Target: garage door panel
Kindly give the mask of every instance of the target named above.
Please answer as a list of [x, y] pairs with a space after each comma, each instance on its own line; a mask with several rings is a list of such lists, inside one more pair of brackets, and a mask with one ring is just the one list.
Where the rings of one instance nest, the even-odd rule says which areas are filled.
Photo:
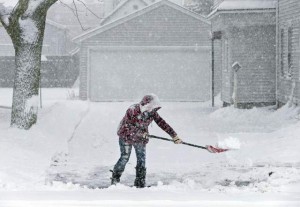
[[135, 100], [147, 93], [155, 93], [163, 100], [176, 101], [204, 101], [209, 99], [210, 78], [209, 65], [209, 53], [206, 51], [197, 51], [191, 50], [187, 51], [171, 50], [165, 50], [161, 51], [157, 50], [113, 50], [103, 51], [91, 50], [90, 55], [90, 99], [94, 101], [112, 101]]

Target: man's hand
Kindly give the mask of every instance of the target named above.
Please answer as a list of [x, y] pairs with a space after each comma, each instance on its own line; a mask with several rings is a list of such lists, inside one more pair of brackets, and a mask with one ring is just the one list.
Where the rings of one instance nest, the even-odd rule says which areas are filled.
[[176, 136], [172, 138], [175, 144], [181, 144], [183, 141], [177, 136]]
[[149, 139], [148, 135], [150, 135], [146, 132], [144, 132], [141, 136], [144, 141], [145, 139], [145, 141]]

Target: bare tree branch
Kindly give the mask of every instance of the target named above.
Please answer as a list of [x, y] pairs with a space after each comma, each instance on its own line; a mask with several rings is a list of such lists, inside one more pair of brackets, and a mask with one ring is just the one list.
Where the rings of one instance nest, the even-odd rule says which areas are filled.
[[92, 14], [99, 19], [103, 19], [100, 17], [91, 10], [82, 0], [76, 0], [83, 4], [88, 11]]
[[83, 30], [87, 30], [88, 29], [84, 29], [82, 23], [81, 25], [80, 19], [78, 13], [78, 11], [75, 1], [73, 0], [73, 4], [75, 8], [75, 13], [77, 18], [80, 23], [81, 27]]
[[[87, 29], [83, 27], [83, 26], [78, 14], [76, 5], [75, 4], [75, 9], [70, 6], [69, 5], [65, 3], [60, 0], [59, 0], [62, 4], [72, 11], [72, 12], [78, 21], [82, 30], [85, 31], [89, 29], [87, 27]], [[74, 0], [73, 1], [74, 3]]]
[[12, 12], [9, 12], [7, 8], [1, 3], [0, 6], [0, 21], [2, 25], [6, 28], [8, 27], [9, 23], [9, 21], [8, 20], [11, 13]]
[[[18, 21], [19, 17], [23, 15], [27, 9], [28, 8], [29, 0], [19, 0], [18, 2], [12, 11], [9, 19], [9, 28], [14, 27], [15, 24], [18, 24]], [[12, 25], [14, 26], [11, 26]]]

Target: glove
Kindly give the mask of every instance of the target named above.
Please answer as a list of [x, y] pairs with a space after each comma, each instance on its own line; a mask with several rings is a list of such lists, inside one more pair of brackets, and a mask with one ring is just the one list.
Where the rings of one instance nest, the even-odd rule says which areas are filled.
[[146, 132], [142, 133], [141, 136], [142, 140], [146, 140], [145, 141], [149, 139], [148, 137], [148, 133]]
[[172, 138], [175, 144], [181, 144], [183, 141], [177, 136], [176, 136]]

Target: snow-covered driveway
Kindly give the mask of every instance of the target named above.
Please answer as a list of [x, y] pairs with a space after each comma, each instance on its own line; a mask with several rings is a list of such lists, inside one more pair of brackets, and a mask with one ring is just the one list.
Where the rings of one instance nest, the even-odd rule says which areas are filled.
[[[238, 110], [231, 107], [225, 108], [210, 108], [208, 103], [164, 103], [159, 113], [176, 131], [184, 141], [200, 145], [213, 144], [232, 138], [240, 141], [241, 149], [219, 154], [211, 154], [204, 150], [157, 140], [151, 140], [147, 147], [147, 181], [151, 188], [139, 189], [127, 187], [133, 183], [135, 172], [135, 158], [134, 151], [121, 179], [121, 184], [104, 189], [94, 189], [109, 186], [110, 170], [118, 159], [119, 151], [116, 130], [118, 124], [130, 103], [92, 103], [66, 99], [66, 89], [55, 89], [60, 92], [43, 91], [46, 98], [40, 111], [38, 124], [26, 132], [9, 128], [10, 109], [0, 108], [0, 205], [5, 206], [133, 206], [260, 206], [300, 206], [300, 159], [299, 144], [300, 125], [298, 113], [299, 109], [285, 107], [275, 112], [272, 107], [248, 110]], [[151, 134], [166, 137], [168, 136], [153, 123], [149, 130]], [[56, 99], [51, 93], [59, 95]], [[8, 97], [10, 92], [4, 91]]]

